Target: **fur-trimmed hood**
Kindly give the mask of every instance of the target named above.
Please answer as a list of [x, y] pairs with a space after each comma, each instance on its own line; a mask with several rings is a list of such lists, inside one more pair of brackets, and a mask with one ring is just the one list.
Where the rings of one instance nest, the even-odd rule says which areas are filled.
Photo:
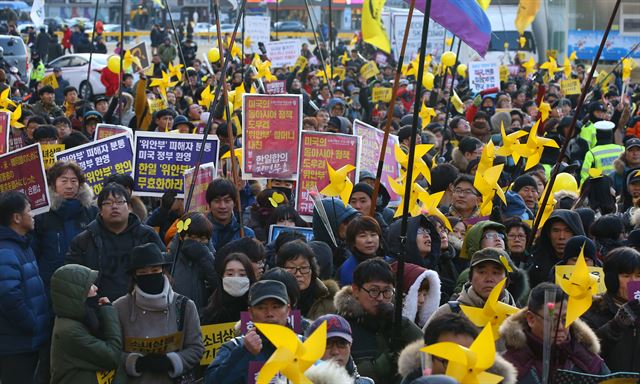
[[[407, 291], [403, 301], [403, 306], [402, 315], [407, 318], [413, 321], [414, 319], [421, 329], [431, 316], [439, 307], [441, 293], [440, 289], [441, 283], [437, 272], [430, 270], [425, 270], [422, 274], [421, 273]], [[425, 279], [429, 282], [429, 288], [426, 299], [424, 304], [418, 314], [418, 296], [420, 286]]]
[[[421, 376], [421, 356], [422, 352], [419, 350], [425, 346], [425, 345], [423, 340], [418, 340], [406, 346], [402, 351], [398, 359], [398, 372], [403, 378]], [[489, 372], [503, 377], [502, 384], [515, 384], [517, 381], [517, 370], [513, 365], [496, 353], [494, 364], [488, 371]]]
[[348, 319], [352, 319], [361, 317], [365, 315], [366, 313], [364, 309], [353, 295], [352, 287], [349, 285], [345, 286], [337, 292], [334, 298], [334, 305], [335, 305], [337, 314]]
[[464, 155], [461, 150], [457, 147], [455, 147], [452, 152], [451, 157], [452, 157], [451, 164], [458, 168], [461, 172], [465, 173], [468, 166], [469, 162], [464, 156]]
[[[80, 185], [78, 193], [76, 199], [80, 201], [81, 205], [85, 208], [92, 207], [90, 206], [95, 205], [94, 200], [94, 194], [92, 189], [86, 182]], [[57, 210], [61, 207], [65, 200], [62, 196], [57, 193], [51, 185], [49, 188], [49, 193], [51, 200], [51, 210]]]

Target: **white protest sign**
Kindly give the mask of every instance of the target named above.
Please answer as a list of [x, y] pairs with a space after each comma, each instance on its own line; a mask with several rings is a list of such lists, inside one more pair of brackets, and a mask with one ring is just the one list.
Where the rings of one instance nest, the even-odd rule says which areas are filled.
[[498, 63], [494, 62], [486, 62], [476, 61], [468, 63], [469, 80], [470, 88], [473, 93], [478, 93], [486, 89], [497, 87], [498, 89], [500, 86], [500, 72]]
[[281, 41], [272, 41], [265, 44], [267, 51], [267, 55], [270, 59], [272, 68], [290, 66], [294, 65], [300, 55], [300, 52], [303, 41], [298, 39], [288, 39]]
[[[412, 59], [418, 54], [420, 46], [422, 28], [424, 17], [423, 13], [415, 12], [412, 17], [405, 52], [405, 63]], [[427, 43], [426, 53], [435, 57], [441, 55], [444, 49], [444, 40], [445, 28], [430, 20]], [[390, 37], [396, 61], [399, 57], [403, 40], [408, 14], [392, 14], [392, 29]]]
[[251, 43], [251, 51], [258, 52], [258, 43], [261, 42], [266, 45], [270, 40], [271, 24], [271, 18], [268, 16], [245, 16], [244, 24], [245, 32], [244, 31], [245, 37], [250, 37]]

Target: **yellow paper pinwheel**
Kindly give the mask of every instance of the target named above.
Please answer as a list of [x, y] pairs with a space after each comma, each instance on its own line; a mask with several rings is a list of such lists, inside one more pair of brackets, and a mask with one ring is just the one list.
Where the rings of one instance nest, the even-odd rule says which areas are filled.
[[527, 135], [527, 132], [523, 130], [519, 130], [507, 135], [504, 127], [504, 123], [501, 121], [501, 126], [502, 146], [496, 150], [496, 155], [503, 156], [511, 156], [515, 149], [515, 145], [519, 142], [519, 138]]
[[507, 258], [502, 255], [499, 256], [500, 261], [507, 271], [508, 273], [512, 273], [513, 271], [513, 269], [509, 263], [507, 259]]
[[151, 80], [150, 87], [155, 87], [155, 86], [159, 87], [161, 93], [164, 99], [166, 99], [166, 92], [168, 88], [171, 88], [175, 86], [178, 82], [171, 82], [170, 77], [166, 72], [162, 71], [162, 78], [155, 78]]
[[326, 196], [335, 197], [340, 197], [345, 206], [348, 205], [352, 190], [353, 190], [353, 184], [347, 174], [355, 169], [354, 165], [348, 164], [336, 170], [327, 161], [326, 163], [330, 182], [320, 193]]
[[540, 121], [539, 119], [534, 125], [529, 133], [527, 143], [516, 143], [514, 147], [515, 148], [512, 154], [513, 159], [517, 163], [521, 157], [526, 157], [527, 161], [525, 165], [525, 171], [538, 164], [541, 158], [544, 147], [558, 148], [558, 144], [554, 140], [538, 136], [537, 132]]
[[22, 128], [25, 126], [18, 120], [20, 120], [22, 113], [22, 107], [19, 103], [13, 112], [11, 112], [10, 126], [16, 128]]
[[454, 231], [449, 221], [445, 215], [439, 210], [438, 206], [443, 196], [445, 191], [441, 191], [433, 194], [429, 194], [428, 192], [419, 197], [422, 202], [422, 213], [425, 214], [438, 217], [444, 224], [447, 229]]
[[137, 68], [142, 68], [142, 66], [139, 58], [138, 57], [131, 54], [130, 50], [126, 50], [125, 53], [123, 60], [123, 64], [124, 68], [128, 70], [132, 67], [132, 64], [136, 64]]
[[553, 57], [549, 57], [549, 61], [546, 62], [540, 65], [541, 70], [542, 69], [546, 69], [548, 71], [549, 75], [550, 78], [553, 79], [555, 75], [555, 73], [559, 71], [560, 69], [557, 65], [556, 61]]
[[453, 38], [452, 37], [448, 37], [447, 39], [446, 37], [445, 44], [445, 48], [448, 47], [450, 47], [453, 41]]
[[571, 60], [565, 55], [565, 58], [563, 66], [564, 75], [566, 79], [570, 79], [572, 70]]
[[210, 85], [206, 85], [208, 86], [201, 92], [199, 104], [200, 105], [204, 107], [209, 108], [215, 97], [215, 95], [211, 92]]
[[285, 201], [284, 197], [285, 196], [277, 192], [274, 192], [270, 198], [269, 196], [269, 201], [274, 208], [276, 208], [282, 203]]
[[347, 51], [345, 51], [342, 56], [340, 56], [341, 62], [344, 66], [349, 60], [349, 54], [348, 56]]
[[[411, 182], [414, 182], [417, 177], [421, 174], [424, 176], [428, 183], [431, 183], [431, 178], [430, 169], [428, 165], [424, 161], [423, 157], [433, 146], [433, 144], [420, 144], [416, 145], [414, 157], [413, 170], [412, 178]], [[407, 169], [409, 157], [408, 154], [404, 153], [400, 147], [397, 144], [395, 147], [395, 157], [398, 162], [403, 168], [405, 174]]]
[[177, 81], [182, 81], [182, 74], [181, 70], [184, 66], [183, 64], [179, 64], [175, 66], [171, 63], [169, 63], [168, 72], [169, 76], [172, 77], [176, 77]]
[[557, 202], [554, 197], [552, 193], [547, 201], [546, 205], [542, 208], [542, 200], [544, 196], [545, 192], [543, 192], [538, 203], [539, 207], [536, 217], [541, 214], [541, 217], [538, 228], [542, 228], [547, 219], [549, 218], [554, 209]]
[[476, 174], [481, 173], [487, 170], [492, 167], [495, 159], [495, 147], [492, 141], [490, 140], [484, 147], [477, 167]]
[[177, 228], [177, 232], [180, 233], [184, 231], [187, 231], [191, 222], [191, 219], [189, 218], [188, 217], [185, 221], [179, 220], [176, 226]]
[[536, 64], [534, 59], [532, 58], [534, 57], [530, 57], [529, 61], [520, 65], [525, 68], [526, 72], [526, 77], [528, 77], [534, 73]]
[[446, 375], [464, 384], [496, 384], [502, 381], [504, 377], [486, 372], [494, 363], [496, 353], [495, 344], [492, 327], [487, 324], [469, 348], [466, 348], [458, 344], [450, 342], [442, 342], [430, 345], [421, 349], [422, 352], [448, 360]]
[[256, 384], [267, 384], [279, 372], [288, 378], [292, 383], [307, 384], [313, 384], [310, 380], [303, 375], [305, 371], [324, 355], [326, 346], [327, 326], [325, 321], [302, 343], [297, 335], [290, 329], [284, 326], [271, 324], [256, 323], [255, 325], [260, 332], [276, 347], [276, 350], [267, 361], [260, 371], [256, 380]]
[[569, 59], [572, 63], [573, 62], [577, 59], [577, 51], [574, 51], [570, 54]]
[[484, 216], [490, 216], [493, 205], [492, 201], [496, 193], [506, 205], [506, 198], [502, 189], [498, 184], [498, 180], [504, 167], [504, 164], [500, 164], [487, 169], [483, 172], [476, 172], [474, 180], [474, 186], [482, 196], [482, 202], [480, 206], [480, 214]]
[[566, 328], [588, 310], [592, 304], [592, 296], [596, 294], [597, 288], [598, 277], [590, 273], [584, 257], [584, 244], [575, 265], [573, 272], [568, 280], [562, 279], [559, 284], [565, 293], [569, 296], [567, 309]]
[[454, 107], [458, 113], [462, 114], [464, 111], [464, 105], [462, 101], [458, 95], [455, 90], [453, 90], [453, 94], [451, 97], [451, 103]]
[[520, 36], [519, 38], [519, 42], [520, 48], [524, 48], [526, 44], [527, 40], [524, 36]]
[[548, 117], [549, 114], [551, 110], [551, 107], [549, 103], [542, 101], [539, 107], [538, 108], [540, 115], [541, 115], [540, 120], [544, 122]]
[[422, 128], [424, 129], [431, 121], [432, 117], [436, 116], [436, 111], [432, 108], [423, 106], [420, 111], [419, 114], [420, 117], [422, 122]]
[[0, 93], [0, 107], [2, 107], [2, 110], [8, 110], [9, 105], [10, 106], [17, 107], [16, 103], [12, 100], [9, 97], [10, 89], [8, 86], [5, 90]]
[[[239, 163], [242, 164], [243, 154], [243, 149], [241, 148], [235, 148], [234, 151], [234, 157], [236, 157], [237, 158]], [[228, 151], [226, 153], [222, 155], [220, 159], [223, 160], [231, 157], [231, 153], [232, 152]]]
[[355, 46], [357, 43], [359, 38], [358, 33], [354, 33], [354, 35], [350, 42], [350, 46]]
[[244, 40], [243, 43], [244, 47], [246, 48], [250, 48], [252, 44], [252, 42], [251, 37], [247, 35]]
[[[409, 199], [409, 216], [416, 216], [422, 213], [422, 207], [418, 201], [428, 193], [417, 183], [412, 183]], [[388, 177], [391, 189], [397, 194], [401, 196], [401, 200], [394, 215], [394, 218], [402, 216], [404, 212], [405, 190], [405, 185], [397, 181], [390, 177]]]
[[499, 301], [500, 296], [507, 280], [506, 277], [493, 288], [483, 308], [474, 307], [460, 304], [460, 307], [466, 316], [478, 327], [483, 327], [487, 325], [491, 325], [493, 335], [496, 340], [500, 337], [499, 328], [506, 318], [518, 312], [518, 308], [509, 305], [503, 302]]
[[630, 79], [631, 72], [637, 65], [633, 59], [631, 58], [626, 58], [622, 60], [622, 81], [626, 81]]
[[241, 58], [242, 54], [242, 50], [240, 46], [237, 44], [233, 44], [232, 48], [231, 49], [231, 56], [234, 58]]
[[271, 61], [263, 61], [265, 62], [260, 62], [256, 68], [257, 68], [258, 72], [258, 78], [262, 78], [266, 81], [273, 81], [278, 79], [272, 74], [270, 67], [271, 69]]

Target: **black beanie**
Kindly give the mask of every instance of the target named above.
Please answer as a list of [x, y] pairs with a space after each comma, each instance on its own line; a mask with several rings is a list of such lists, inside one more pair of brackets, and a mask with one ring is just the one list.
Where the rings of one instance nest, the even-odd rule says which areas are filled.
[[594, 242], [590, 239], [585, 236], [579, 235], [571, 238], [566, 244], [564, 250], [563, 263], [572, 258], [578, 257], [584, 244], [584, 255], [585, 259], [592, 259], [595, 266], [601, 266], [600, 262], [596, 256], [596, 248]]
[[362, 192], [366, 194], [371, 198], [372, 198], [373, 194], [373, 187], [368, 184], [364, 182], [359, 182], [354, 186], [352, 191], [352, 195], [357, 192]]
[[527, 174], [526, 174], [519, 176], [514, 182], [512, 188], [513, 191], [518, 192], [524, 187], [526, 186], [530, 186], [537, 189], [538, 187], [536, 180], [531, 176]]

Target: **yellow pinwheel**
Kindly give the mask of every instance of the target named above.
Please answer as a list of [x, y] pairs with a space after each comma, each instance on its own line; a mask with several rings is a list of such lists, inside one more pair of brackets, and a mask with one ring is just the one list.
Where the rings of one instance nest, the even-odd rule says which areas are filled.
[[445, 48], [448, 47], [450, 47], [453, 41], [453, 38], [452, 37], [448, 37], [447, 39], [446, 37], [445, 44]]
[[162, 9], [166, 8], [165, 7], [162, 1], [163, 0], [154, 0], [152, 1]]
[[341, 62], [344, 66], [349, 60], [349, 54], [348, 56], [347, 51], [345, 51], [342, 56], [340, 56]]
[[446, 375], [455, 379], [457, 382], [467, 384], [496, 384], [502, 381], [504, 377], [486, 372], [494, 363], [496, 353], [495, 344], [492, 327], [487, 324], [469, 348], [466, 348], [458, 344], [450, 342], [442, 342], [430, 345], [421, 349], [422, 352], [448, 360]]
[[525, 165], [525, 171], [538, 164], [541, 158], [544, 147], [558, 148], [558, 144], [554, 140], [538, 136], [537, 132], [540, 121], [539, 119], [534, 125], [528, 135], [528, 139], [526, 143], [516, 143], [514, 147], [515, 149], [512, 154], [513, 159], [517, 163], [521, 157], [526, 157], [527, 161]]
[[[409, 216], [416, 216], [421, 214], [423, 208], [419, 203], [420, 198], [426, 196], [424, 195], [428, 193], [417, 183], [412, 183], [410, 192], [409, 201]], [[405, 190], [405, 185], [389, 177], [389, 184], [391, 188], [397, 195], [401, 196], [401, 200], [394, 215], [394, 218], [402, 216], [404, 212]]]
[[575, 265], [573, 272], [568, 280], [561, 279], [559, 284], [565, 293], [569, 296], [567, 309], [566, 328], [588, 310], [592, 304], [592, 298], [597, 292], [597, 287], [598, 277], [590, 273], [584, 257], [584, 244]]
[[464, 111], [464, 105], [458, 94], [457, 94], [455, 90], [453, 90], [453, 94], [451, 97], [451, 103], [454, 107], [458, 113], [462, 114]]
[[506, 205], [506, 198], [502, 189], [499, 185], [498, 181], [504, 167], [504, 164], [500, 164], [487, 169], [483, 172], [476, 172], [474, 180], [474, 186], [482, 196], [482, 202], [480, 206], [480, 214], [484, 216], [490, 215], [493, 205], [493, 199], [496, 193]]
[[497, 149], [495, 153], [500, 156], [511, 156], [515, 149], [515, 145], [519, 142], [519, 138], [527, 135], [527, 132], [523, 130], [519, 130], [507, 135], [503, 124], [505, 123], [501, 122], [501, 126], [502, 146]]
[[336, 170], [328, 162], [326, 162], [329, 179], [329, 184], [324, 189], [320, 191], [321, 194], [332, 197], [340, 197], [345, 206], [348, 205], [352, 190], [353, 190], [353, 183], [347, 174], [355, 169], [354, 165], [348, 164]]
[[123, 64], [124, 68], [128, 70], [132, 67], [132, 64], [136, 64], [137, 68], [142, 68], [142, 66], [139, 58], [138, 57], [131, 54], [130, 50], [126, 50], [125, 53], [123, 60]]
[[554, 210], [555, 206], [557, 202], [554, 197], [552, 192], [546, 204], [543, 208], [542, 206], [542, 202], [545, 192], [543, 191], [539, 200], [538, 204], [540, 208], [538, 210], [536, 216], [541, 215], [539, 226], [538, 228], [542, 228], [544, 224]]
[[549, 72], [549, 76], [552, 80], [555, 76], [555, 73], [559, 71], [560, 70], [555, 59], [553, 57], [549, 57], [549, 61], [546, 62], [540, 65], [540, 69], [545, 69]]
[[153, 78], [150, 84], [150, 87], [154, 87], [157, 86], [160, 90], [160, 92], [164, 99], [166, 99], [166, 92], [168, 88], [171, 88], [175, 86], [178, 82], [171, 82], [170, 77], [166, 72], [162, 71], [162, 78]]
[[[235, 148], [234, 151], [234, 157], [237, 158], [239, 163], [242, 164], [243, 154], [243, 149], [241, 148]], [[223, 160], [228, 159], [226, 158], [231, 158], [231, 153], [232, 152], [228, 151], [223, 154], [220, 159]]]
[[539, 107], [538, 106], [538, 110], [541, 116], [540, 118], [543, 122], [547, 119], [549, 114], [551, 110], [551, 107], [549, 103], [542, 101]]
[[481, 173], [492, 167], [495, 159], [495, 147], [492, 141], [490, 139], [487, 145], [485, 145], [482, 151], [481, 157], [477, 167], [476, 174]]
[[524, 48], [526, 44], [527, 40], [524, 36], [520, 36], [519, 38], [519, 42], [520, 48]]
[[563, 66], [564, 75], [566, 79], [569, 79], [571, 77], [572, 67], [570, 58], [568, 58], [565, 54], [565, 58]]
[[182, 74], [181, 70], [184, 66], [183, 64], [179, 64], [175, 66], [171, 63], [169, 63], [168, 72], [169, 76], [172, 77], [176, 77], [177, 81], [182, 81]]
[[630, 78], [631, 72], [637, 65], [633, 59], [631, 58], [626, 58], [622, 60], [622, 80], [627, 82]]
[[[430, 170], [429, 166], [424, 161], [423, 157], [433, 146], [433, 144], [420, 144], [416, 145], [414, 157], [413, 171], [412, 178], [411, 182], [414, 182], [417, 177], [421, 174], [424, 176], [428, 183], [431, 183], [431, 179]], [[403, 168], [405, 173], [408, 166], [408, 162], [409, 158], [408, 154], [404, 153], [400, 147], [397, 144], [395, 147], [395, 157], [398, 162]]]
[[294, 383], [307, 384], [313, 384], [310, 380], [303, 375], [305, 371], [324, 355], [326, 346], [327, 326], [325, 321], [303, 342], [301, 342], [297, 335], [290, 329], [284, 326], [271, 324], [256, 323], [255, 325], [260, 332], [276, 347], [276, 350], [267, 361], [260, 371], [256, 380], [256, 384], [268, 384], [276, 374], [280, 372]]
[[20, 120], [22, 113], [22, 108], [21, 104], [18, 104], [14, 111], [11, 114], [10, 122], [10, 126], [16, 128], [22, 128], [25, 126], [18, 120]]
[[185, 221], [181, 220], [179, 220], [176, 226], [177, 227], [177, 231], [178, 233], [185, 232], [188, 230], [189, 226], [191, 223], [191, 218], [187, 218]]
[[491, 325], [494, 337], [496, 340], [500, 337], [499, 328], [506, 318], [518, 312], [518, 308], [509, 305], [499, 300], [507, 279], [505, 278], [493, 288], [483, 308], [474, 307], [460, 304], [460, 307], [466, 316], [478, 327], [483, 327], [487, 325]]
[[9, 105], [10, 106], [17, 107], [16, 103], [12, 100], [9, 97], [10, 89], [8, 86], [5, 90], [0, 93], [0, 107], [2, 107], [2, 110], [8, 110]]
[[425, 214], [438, 217], [444, 224], [447, 229], [454, 231], [449, 221], [445, 215], [441, 212], [438, 206], [443, 196], [445, 191], [441, 191], [433, 194], [429, 194], [428, 192], [419, 197], [422, 203], [422, 213]]
[[265, 62], [260, 62], [256, 68], [257, 68], [258, 72], [258, 78], [263, 78], [267, 81], [273, 81], [278, 79], [272, 74], [270, 67], [271, 69], [271, 61], [263, 61]]
[[359, 37], [357, 33], [354, 33], [354, 35], [350, 42], [350, 46], [355, 46], [357, 44]]
[[233, 45], [231, 49], [231, 56], [234, 58], [241, 58], [242, 54], [242, 50], [240, 46], [237, 44], [233, 44]]
[[205, 89], [201, 91], [200, 97], [199, 104], [200, 105], [204, 107], [209, 108], [215, 97], [215, 95], [211, 92], [210, 85], [208, 85]]
[[247, 35], [244, 40], [243, 43], [244, 47], [246, 48], [250, 48], [252, 44], [252, 42], [251, 37]]
[[528, 77], [532, 75], [535, 71], [535, 68], [536, 64], [534, 59], [532, 58], [534, 57], [530, 57], [530, 58], [526, 63], [520, 64], [525, 68], [526, 72], [526, 77]]
[[569, 59], [572, 63], [573, 62], [577, 59], [577, 51], [574, 51], [570, 54]]
[[420, 117], [422, 122], [422, 128], [424, 129], [431, 121], [432, 117], [436, 116], [436, 111], [432, 108], [423, 106], [420, 111], [419, 114]]

